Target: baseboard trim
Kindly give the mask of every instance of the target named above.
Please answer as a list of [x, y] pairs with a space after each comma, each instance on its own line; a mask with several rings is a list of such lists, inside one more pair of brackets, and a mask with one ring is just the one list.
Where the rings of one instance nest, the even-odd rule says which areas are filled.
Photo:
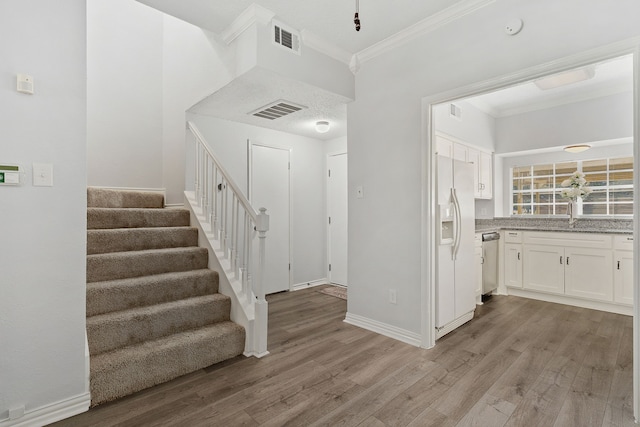
[[325, 278], [316, 280], [307, 282], [300, 283], [293, 285], [291, 289], [292, 291], [296, 291], [308, 288], [317, 286], [330, 284], [330, 282]]
[[593, 301], [581, 299], [574, 297], [544, 293], [509, 287], [508, 290], [508, 295], [539, 300], [547, 302], [556, 303], [574, 306], [624, 315], [633, 316], [633, 307], [604, 302]]
[[420, 334], [415, 333], [390, 325], [347, 312], [344, 322], [355, 326], [363, 328], [414, 346], [421, 347], [422, 337]]
[[89, 392], [81, 395], [50, 405], [34, 410], [26, 412], [24, 416], [13, 420], [7, 419], [0, 422], [0, 427], [21, 427], [44, 426], [79, 414], [88, 411], [91, 403], [91, 398]]

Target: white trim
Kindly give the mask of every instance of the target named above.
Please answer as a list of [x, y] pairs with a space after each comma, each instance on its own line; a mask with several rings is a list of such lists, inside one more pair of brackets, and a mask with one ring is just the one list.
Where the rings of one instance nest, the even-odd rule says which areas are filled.
[[439, 339], [466, 323], [472, 320], [474, 316], [474, 311], [469, 312], [463, 315], [444, 326], [436, 330], [436, 339]]
[[495, 2], [497, 0], [463, 0], [435, 14], [430, 16], [403, 30], [355, 54], [360, 64], [374, 58], [400, 46], [416, 38], [431, 32], [455, 20]]
[[[348, 155], [348, 150], [341, 150], [335, 152], [327, 153], [325, 160], [325, 189], [326, 187], [325, 196], [325, 220], [329, 218], [329, 210], [330, 206], [329, 201], [329, 164], [329, 158], [341, 155]], [[348, 283], [346, 284], [339, 284], [330, 282], [331, 276], [331, 271], [328, 269], [332, 259], [331, 254], [331, 249], [330, 226], [325, 221], [326, 237], [326, 261], [325, 269], [327, 277], [330, 283], [340, 286], [346, 287]]]
[[420, 348], [421, 340], [421, 334], [416, 333], [374, 320], [347, 312], [344, 322], [380, 334], [400, 341]]
[[322, 285], [326, 285], [330, 284], [330, 283], [327, 278], [323, 278], [321, 279], [295, 284], [291, 287], [292, 292], [293, 291], [297, 291], [305, 289]]
[[562, 304], [584, 308], [631, 316], [633, 315], [633, 307], [611, 303], [588, 300], [564, 295], [559, 295], [541, 292], [531, 291], [525, 289], [513, 288], [509, 287], [507, 291], [509, 295], [549, 302]]
[[[547, 75], [605, 60], [634, 53], [634, 140], [640, 141], [640, 92], [638, 86], [640, 82], [640, 37], [634, 37], [529, 68], [427, 97], [422, 99], [423, 117], [423, 142], [422, 146], [423, 164], [422, 212], [422, 246], [423, 255], [421, 263], [422, 301], [423, 305], [422, 314], [423, 325], [422, 330], [423, 346], [428, 348], [436, 344], [432, 333], [435, 322], [435, 304], [432, 296], [435, 291], [435, 252], [435, 239], [431, 239], [436, 225], [434, 195], [433, 171], [434, 159], [432, 143], [433, 138], [432, 113], [432, 105], [473, 96], [538, 78]], [[637, 234], [640, 227], [640, 215], [634, 215], [634, 333], [633, 370], [634, 392], [633, 403], [635, 420], [639, 421], [640, 411], [640, 267], [640, 245]], [[640, 159], [640, 151], [639, 144], [634, 144], [634, 158], [636, 162]], [[640, 205], [638, 192], [634, 192], [634, 205], [637, 210]], [[634, 186], [640, 187], [640, 174], [634, 174]]]
[[349, 65], [353, 55], [349, 52], [327, 41], [327, 40], [308, 30], [304, 29], [300, 32], [304, 45], [306, 46], [347, 65]]
[[25, 415], [17, 419], [7, 419], [0, 421], [0, 427], [24, 427], [41, 426], [50, 424], [79, 414], [88, 411], [91, 401], [90, 393], [83, 393], [83, 394], [46, 406], [25, 413]]
[[238, 16], [226, 29], [221, 32], [221, 37], [227, 45], [231, 43], [245, 31], [253, 25], [259, 23], [266, 25], [272, 20], [275, 14], [269, 10], [257, 4], [253, 3]]
[[[639, 265], [640, 259], [640, 242], [638, 242], [640, 226], [640, 216], [637, 211], [640, 206], [640, 194], [634, 190], [634, 210], [636, 210], [633, 220], [634, 227], [633, 258], [633, 272], [634, 276], [633, 283], [634, 294], [633, 321], [633, 403], [635, 422], [640, 424], [640, 284], [640, 269]], [[634, 162], [637, 165], [640, 158], [640, 150], [638, 142], [640, 138], [640, 48], [640, 41], [636, 39], [634, 50], [634, 69], [633, 73], [634, 89], [633, 103], [634, 113], [633, 123], [634, 129]], [[640, 188], [640, 174], [634, 172], [634, 188]]]

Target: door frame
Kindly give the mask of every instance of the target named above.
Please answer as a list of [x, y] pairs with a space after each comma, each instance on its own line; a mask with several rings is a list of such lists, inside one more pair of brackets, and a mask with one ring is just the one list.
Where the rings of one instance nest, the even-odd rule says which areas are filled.
[[[326, 192], [326, 204], [325, 208], [326, 212], [326, 217], [329, 218], [329, 158], [335, 156], [344, 155], [348, 155], [348, 150], [341, 150], [339, 151], [327, 153], [326, 158], [325, 164]], [[330, 276], [329, 265], [331, 261], [331, 249], [330, 228], [327, 223], [326, 234], [327, 249], [326, 252], [327, 260], [325, 268], [326, 268], [326, 273], [327, 281], [331, 284], [331, 278]], [[347, 216], [347, 228], [348, 226], [348, 214]], [[342, 286], [348, 286], [348, 283]], [[348, 200], [347, 202], [347, 209], [348, 207]], [[347, 236], [347, 243], [348, 241], [348, 234]], [[348, 259], [347, 261], [347, 267], [348, 265]], [[348, 174], [348, 168], [347, 171]]]
[[[422, 348], [432, 348], [435, 344], [435, 320], [436, 246], [436, 201], [434, 197], [436, 188], [434, 147], [432, 142], [435, 138], [433, 108], [436, 105], [490, 92], [552, 74], [625, 55], [633, 54], [634, 59], [633, 82], [633, 110], [634, 165], [640, 165], [640, 38], [635, 37], [518, 71], [423, 98], [422, 103], [422, 186], [421, 253], [421, 322]], [[633, 402], [635, 420], [640, 418], [640, 254], [640, 245], [638, 233], [640, 229], [640, 191], [635, 191], [634, 196], [634, 245], [634, 286], [633, 329]], [[635, 173], [634, 178], [634, 188], [640, 188], [640, 173]]]
[[[289, 260], [288, 283], [288, 291], [292, 291], [292, 279], [293, 275], [292, 254], [293, 230], [293, 217], [292, 182], [292, 170], [291, 166], [293, 161], [293, 156], [292, 149], [283, 147], [256, 142], [253, 142], [249, 139], [247, 139], [247, 198], [251, 204], [253, 202], [252, 198], [253, 194], [253, 185], [252, 181], [253, 177], [253, 162], [252, 158], [254, 146], [285, 151], [287, 152], [289, 165], [288, 172], [288, 193], [289, 215], [289, 240], [288, 238], [289, 253], [288, 262]], [[269, 237], [269, 233], [267, 230], [266, 236], [267, 240]], [[266, 211], [267, 215], [269, 215], [269, 211]]]

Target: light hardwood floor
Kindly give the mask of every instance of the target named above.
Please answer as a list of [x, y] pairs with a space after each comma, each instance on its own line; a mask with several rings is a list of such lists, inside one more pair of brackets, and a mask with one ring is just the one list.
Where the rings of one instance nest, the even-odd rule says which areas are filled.
[[270, 296], [269, 356], [261, 359], [239, 357], [93, 409], [88, 412], [56, 424], [60, 426], [306, 426], [554, 426], [633, 426], [632, 401], [632, 317], [514, 297], [495, 297], [477, 309], [475, 319], [438, 341], [434, 350], [420, 349], [344, 323], [346, 301], [318, 292], [319, 287]]

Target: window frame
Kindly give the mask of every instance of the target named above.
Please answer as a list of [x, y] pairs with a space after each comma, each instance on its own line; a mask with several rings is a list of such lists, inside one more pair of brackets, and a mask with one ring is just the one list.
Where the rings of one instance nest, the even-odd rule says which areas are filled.
[[[595, 218], [633, 218], [633, 194], [634, 190], [633, 181], [634, 170], [633, 166], [634, 158], [630, 156], [620, 156], [622, 157], [599, 158], [554, 162], [545, 162], [519, 166], [515, 165], [510, 167], [510, 217], [555, 217], [566, 214], [567, 200], [560, 197], [561, 182], [576, 170], [582, 172], [584, 163], [604, 161], [606, 170], [584, 172], [586, 178], [589, 183], [589, 175], [606, 175], [606, 184], [602, 186], [590, 186], [596, 192], [604, 192], [605, 201], [591, 202], [587, 197], [586, 201], [579, 198], [577, 214], [582, 217]], [[611, 184], [611, 173], [631, 173], [630, 184]], [[606, 213], [590, 214], [584, 214], [584, 206], [606, 205]], [[631, 161], [631, 168], [611, 169], [612, 161]], [[617, 191], [632, 192], [622, 201], [613, 201], [610, 196]], [[536, 188], [535, 179], [545, 179], [553, 185], [545, 188]], [[615, 214], [615, 206], [626, 206], [631, 206], [631, 213]], [[535, 167], [550, 167], [551, 174], [536, 175]], [[550, 195], [552, 200], [542, 203], [535, 201], [535, 195]], [[521, 178], [514, 176], [514, 171], [526, 169], [530, 169], [528, 175]], [[558, 173], [559, 166], [566, 170], [568, 164], [575, 164], [575, 168], [569, 167], [571, 171]], [[528, 202], [516, 203], [515, 199], [519, 193], [524, 197], [520, 200], [528, 200]], [[516, 190], [516, 181], [522, 179], [520, 190]], [[547, 213], [534, 213], [542, 207], [546, 209]], [[530, 212], [522, 212], [523, 208]], [[524, 182], [528, 179], [528, 185]]]

